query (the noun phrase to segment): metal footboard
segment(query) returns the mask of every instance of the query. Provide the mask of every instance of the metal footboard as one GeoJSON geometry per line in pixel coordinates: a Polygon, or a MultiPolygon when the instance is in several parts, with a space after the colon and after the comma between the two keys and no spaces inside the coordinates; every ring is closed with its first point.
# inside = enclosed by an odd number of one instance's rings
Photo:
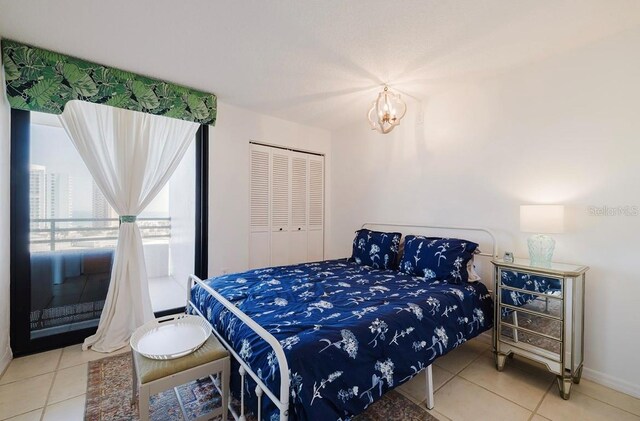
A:
{"type": "Polygon", "coordinates": [[[220,341],[228,350],[240,365],[239,372],[242,384],[240,398],[240,414],[236,413],[234,409],[229,405],[230,411],[237,421],[245,421],[244,394],[245,375],[248,374],[257,384],[255,391],[258,398],[258,420],[262,420],[261,407],[262,394],[264,394],[278,407],[280,414],[280,421],[287,421],[289,408],[290,384],[288,364],[282,346],[276,338],[216,291],[195,275],[190,275],[188,280],[187,297],[187,312],[190,307],[202,317],[206,319],[191,299],[191,292],[194,282],[202,287],[217,301],[221,304],[268,343],[274,351],[277,359],[280,373],[280,394],[278,398],[251,369],[247,363],[242,359],[220,333],[212,326],[212,331],[220,341]]]}

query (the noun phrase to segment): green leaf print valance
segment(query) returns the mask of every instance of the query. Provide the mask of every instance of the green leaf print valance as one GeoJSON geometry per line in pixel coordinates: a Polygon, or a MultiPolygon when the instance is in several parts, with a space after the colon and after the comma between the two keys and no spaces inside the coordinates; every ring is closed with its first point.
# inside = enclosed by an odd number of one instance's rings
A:
{"type": "Polygon", "coordinates": [[[199,91],[64,55],[12,41],[4,39],[1,42],[3,64],[5,73],[7,97],[12,108],[56,114],[61,114],[67,102],[71,100],[79,100],[206,124],[215,125],[217,110],[217,100],[215,95],[199,91]]]}

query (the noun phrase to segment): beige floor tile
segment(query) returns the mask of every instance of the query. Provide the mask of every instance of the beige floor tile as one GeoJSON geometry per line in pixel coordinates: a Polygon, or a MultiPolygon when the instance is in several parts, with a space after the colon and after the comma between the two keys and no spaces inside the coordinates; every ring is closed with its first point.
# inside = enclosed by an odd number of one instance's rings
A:
{"type": "Polygon", "coordinates": [[[585,379],[583,378],[579,384],[573,386],[573,390],[574,390],[606,403],[634,414],[640,416],[640,400],[631,396],[614,390],[585,379]]]}
{"type": "Polygon", "coordinates": [[[477,338],[472,339],[472,341],[478,341],[486,344],[492,346],[492,335],[491,331],[489,331],[481,334],[476,337],[477,338]]]}
{"type": "Polygon", "coordinates": [[[59,361],[62,350],[58,349],[13,359],[4,374],[0,380],[0,385],[35,376],[55,371],[59,361]]]}
{"type": "Polygon", "coordinates": [[[452,420],[497,421],[526,421],[531,416],[531,412],[485,389],[459,377],[455,377],[435,393],[435,409],[439,412],[452,420]]]}
{"type": "Polygon", "coordinates": [[[59,369],[71,367],[77,365],[84,364],[88,362],[119,354],[125,352],[130,352],[131,348],[128,346],[109,354],[96,352],[91,350],[83,351],[82,350],[81,344],[69,346],[64,348],[60,362],[59,369]]]}
{"type": "Polygon", "coordinates": [[[48,393],[54,377],[54,373],[48,373],[43,375],[37,376],[0,386],[0,420],[29,412],[41,408],[45,405],[48,393]]]}
{"type": "Polygon", "coordinates": [[[444,356],[437,359],[434,364],[451,372],[457,374],[481,354],[487,351],[490,347],[489,345],[478,340],[474,339],[449,352],[449,353],[444,356]]]}
{"type": "Polygon", "coordinates": [[[615,407],[602,402],[572,389],[570,400],[562,400],[554,387],[547,393],[537,413],[553,421],[577,420],[584,421],[608,421],[612,420],[621,421],[640,421],[640,417],[615,407]]]}
{"type": "Polygon", "coordinates": [[[37,410],[33,411],[7,419],[6,421],[40,421],[43,410],[42,408],[37,410]]]}
{"type": "Polygon", "coordinates": [[[86,395],[82,395],[77,397],[51,405],[47,405],[45,409],[42,421],[84,421],[85,403],[86,395]]]}
{"type": "Polygon", "coordinates": [[[532,417],[531,421],[551,421],[546,418],[537,414],[536,414],[532,417]]]}
{"type": "Polygon", "coordinates": [[[536,408],[541,401],[549,387],[555,380],[555,375],[547,371],[537,371],[533,373],[520,370],[506,364],[503,372],[498,372],[495,367],[493,356],[490,354],[484,354],[472,363],[458,375],[493,392],[518,404],[532,411],[536,408]]]}
{"type": "Polygon", "coordinates": [[[56,375],[48,400],[48,405],[72,398],[86,393],[87,383],[87,375],[88,363],[79,365],[59,370],[56,375]]]}
{"type": "MultiPolygon", "coordinates": [[[[421,404],[426,400],[426,372],[423,371],[408,382],[398,387],[399,391],[416,403],[421,404]]],[[[449,380],[454,376],[454,374],[444,369],[434,365],[433,368],[433,379],[434,391],[440,388],[449,380]]]]}
{"type": "Polygon", "coordinates": [[[439,412],[435,409],[431,410],[427,410],[427,412],[436,418],[440,421],[452,421],[452,420],[439,412]]]}

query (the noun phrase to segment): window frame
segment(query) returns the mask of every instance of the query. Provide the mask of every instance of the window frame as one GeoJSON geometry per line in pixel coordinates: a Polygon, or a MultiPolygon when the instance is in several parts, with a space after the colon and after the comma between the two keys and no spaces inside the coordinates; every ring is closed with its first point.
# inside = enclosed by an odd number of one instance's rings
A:
{"type": "MultiPolygon", "coordinates": [[[[31,271],[29,245],[30,226],[29,203],[29,181],[31,112],[11,109],[10,199],[10,339],[13,356],[19,356],[54,349],[83,342],[85,338],[95,333],[97,327],[81,329],[39,338],[32,339],[30,325],[31,293],[31,271]]],[[[194,275],[206,279],[208,271],[208,199],[209,131],[207,125],[201,125],[196,134],[195,145],[196,149],[195,176],[196,197],[195,228],[195,246],[194,275]]],[[[181,307],[156,313],[155,317],[183,312],[186,308],[181,307]]]]}

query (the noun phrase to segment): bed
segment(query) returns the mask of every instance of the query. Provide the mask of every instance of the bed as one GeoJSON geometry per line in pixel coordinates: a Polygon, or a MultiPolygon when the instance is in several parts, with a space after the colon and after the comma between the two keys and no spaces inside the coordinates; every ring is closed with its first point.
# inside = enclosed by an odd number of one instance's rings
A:
{"type": "Polygon", "coordinates": [[[389,390],[407,381],[424,370],[429,371],[434,360],[493,326],[493,304],[491,294],[480,281],[456,285],[401,273],[394,270],[376,269],[345,259],[260,269],[203,280],[191,277],[196,284],[190,291],[190,311],[200,314],[210,322],[214,332],[235,357],[238,378],[232,382],[232,390],[242,403],[237,419],[245,419],[244,406],[257,407],[257,419],[346,420],[359,413],[389,390]]]}

